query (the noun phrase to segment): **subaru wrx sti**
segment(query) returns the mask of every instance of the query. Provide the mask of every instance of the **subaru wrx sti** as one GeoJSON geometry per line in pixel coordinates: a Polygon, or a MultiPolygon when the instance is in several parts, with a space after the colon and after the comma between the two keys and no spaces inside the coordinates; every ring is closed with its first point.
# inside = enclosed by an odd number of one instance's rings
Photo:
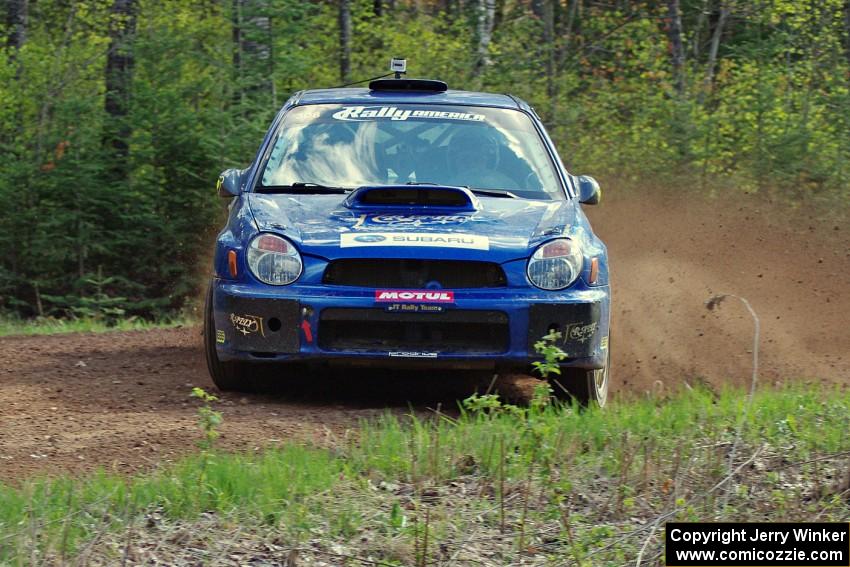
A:
{"type": "Polygon", "coordinates": [[[373,81],[368,88],[344,88],[302,91],[290,98],[276,116],[252,164],[243,170],[225,170],[218,182],[219,195],[230,199],[228,221],[216,240],[214,270],[206,304],[205,339],[208,368],[218,388],[244,390],[252,388],[252,365],[277,363],[285,380],[287,364],[416,366],[526,371],[540,358],[533,345],[545,335],[558,332],[557,343],[566,355],[554,391],[566,391],[583,403],[604,405],[608,392],[610,297],[606,246],[593,232],[581,206],[599,201],[600,190],[593,178],[569,174],[533,108],[515,96],[450,90],[440,81],[398,78],[373,81]]]}

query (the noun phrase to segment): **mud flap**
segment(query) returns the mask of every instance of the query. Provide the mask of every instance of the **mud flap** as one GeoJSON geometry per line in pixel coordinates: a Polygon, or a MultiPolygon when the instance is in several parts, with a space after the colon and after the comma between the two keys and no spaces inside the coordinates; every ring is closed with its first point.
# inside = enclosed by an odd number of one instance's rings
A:
{"type": "Polygon", "coordinates": [[[228,342],[233,350],[266,353],[297,353],[300,349],[300,305],[298,301],[292,300],[239,297],[224,295],[222,299],[223,303],[216,311],[216,327],[217,339],[224,333],[223,339],[228,342]]]}
{"type": "Polygon", "coordinates": [[[549,304],[535,304],[530,307],[529,316],[528,350],[530,354],[537,356],[533,345],[554,328],[563,334],[558,345],[567,354],[568,358],[583,358],[592,356],[600,349],[601,331],[601,303],[549,304]]]}

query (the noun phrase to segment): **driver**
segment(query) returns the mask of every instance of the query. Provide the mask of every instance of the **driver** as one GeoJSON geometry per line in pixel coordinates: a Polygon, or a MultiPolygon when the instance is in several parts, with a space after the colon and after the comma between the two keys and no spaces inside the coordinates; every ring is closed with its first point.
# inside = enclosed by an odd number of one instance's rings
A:
{"type": "Polygon", "coordinates": [[[509,177],[498,171],[501,160],[502,148],[495,134],[482,127],[466,127],[459,132],[453,135],[448,144],[447,161],[447,178],[452,185],[467,186],[475,188],[508,189],[516,189],[516,183],[509,177]]]}

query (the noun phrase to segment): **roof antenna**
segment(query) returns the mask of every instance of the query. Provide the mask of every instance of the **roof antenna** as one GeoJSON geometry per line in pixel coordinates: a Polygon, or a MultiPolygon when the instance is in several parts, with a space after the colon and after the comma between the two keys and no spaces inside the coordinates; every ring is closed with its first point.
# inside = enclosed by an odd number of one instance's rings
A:
{"type": "Polygon", "coordinates": [[[390,71],[395,73],[395,79],[400,79],[403,74],[406,74],[406,59],[393,57],[391,60],[390,71]]]}

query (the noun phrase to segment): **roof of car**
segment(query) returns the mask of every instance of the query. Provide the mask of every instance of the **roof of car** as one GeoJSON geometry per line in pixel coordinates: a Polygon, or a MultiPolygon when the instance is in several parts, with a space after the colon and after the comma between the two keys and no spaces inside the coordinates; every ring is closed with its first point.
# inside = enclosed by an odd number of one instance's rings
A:
{"type": "Polygon", "coordinates": [[[456,90],[448,90],[444,92],[404,91],[374,91],[367,88],[333,88],[301,91],[297,96],[297,104],[338,103],[377,104],[390,103],[394,104],[411,103],[472,105],[515,109],[528,108],[525,104],[510,95],[456,90]]]}

